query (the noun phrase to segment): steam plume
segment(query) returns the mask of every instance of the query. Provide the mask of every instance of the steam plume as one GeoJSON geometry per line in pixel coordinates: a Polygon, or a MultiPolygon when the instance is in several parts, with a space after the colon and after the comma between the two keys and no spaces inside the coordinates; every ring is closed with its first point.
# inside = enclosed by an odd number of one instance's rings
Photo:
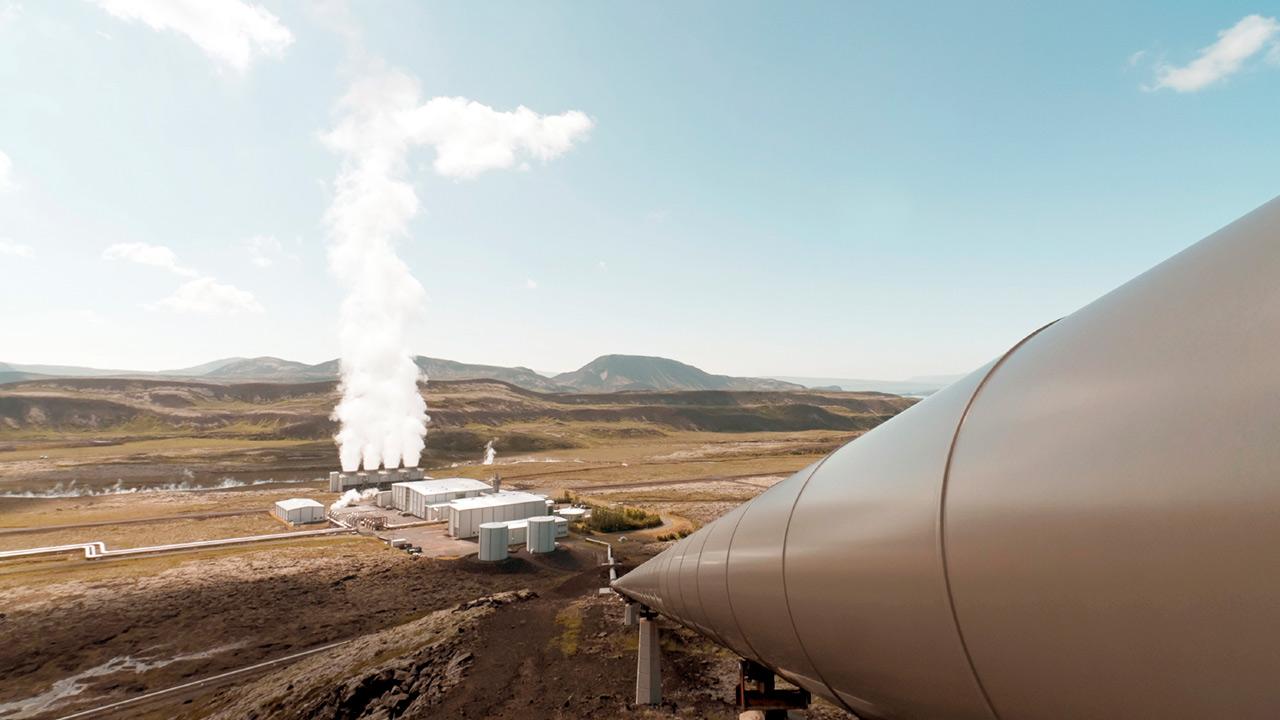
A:
{"type": "Polygon", "coordinates": [[[486,444],[484,450],[484,456],[482,464],[485,465],[493,465],[496,456],[496,452],[494,448],[494,444],[493,440],[489,440],[486,444]]]}
{"type": "Polygon", "coordinates": [[[336,501],[330,507],[330,511],[341,509],[362,501],[366,501],[374,499],[378,493],[378,488],[370,488],[363,491],[355,489],[349,489],[336,501]]]}
{"type": "Polygon", "coordinates": [[[426,380],[415,363],[409,339],[422,320],[425,291],[396,253],[395,242],[408,235],[409,223],[420,207],[415,191],[406,179],[408,152],[418,145],[435,150],[434,169],[440,175],[459,179],[472,178],[488,170],[513,167],[525,157],[546,161],[563,154],[592,127],[592,120],[578,110],[544,117],[525,107],[506,113],[463,98],[435,98],[422,103],[417,81],[401,71],[374,70],[355,82],[339,103],[339,122],[322,140],[343,158],[332,203],[325,216],[331,234],[329,267],[348,292],[340,314],[341,369],[343,397],[333,414],[341,426],[336,439],[343,471],[417,466],[424,446],[428,414],[417,382],[426,380]]]}

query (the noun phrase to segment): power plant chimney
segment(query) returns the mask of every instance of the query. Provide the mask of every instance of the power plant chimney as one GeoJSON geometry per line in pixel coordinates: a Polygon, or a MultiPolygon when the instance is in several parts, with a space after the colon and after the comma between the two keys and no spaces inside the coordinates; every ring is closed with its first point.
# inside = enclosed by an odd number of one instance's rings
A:
{"type": "Polygon", "coordinates": [[[1280,577],[1276,558],[1280,542],[1280,202],[1278,198],[1076,312],[1031,334],[997,359],[679,542],[613,583],[616,591],[865,718],[947,718],[951,720],[1059,720],[1063,718],[1280,718],[1280,577]]]}

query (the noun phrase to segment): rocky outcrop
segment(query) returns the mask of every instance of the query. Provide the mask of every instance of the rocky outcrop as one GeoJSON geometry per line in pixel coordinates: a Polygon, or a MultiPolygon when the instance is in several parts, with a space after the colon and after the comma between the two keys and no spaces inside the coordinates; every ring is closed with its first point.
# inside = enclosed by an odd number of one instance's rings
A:
{"type": "Polygon", "coordinates": [[[271,718],[275,719],[388,720],[404,717],[427,717],[431,708],[464,679],[474,660],[470,639],[480,621],[502,607],[538,597],[531,589],[491,594],[385,631],[365,636],[333,650],[308,658],[246,686],[223,694],[212,703],[213,713],[207,717],[231,720],[271,718]]]}

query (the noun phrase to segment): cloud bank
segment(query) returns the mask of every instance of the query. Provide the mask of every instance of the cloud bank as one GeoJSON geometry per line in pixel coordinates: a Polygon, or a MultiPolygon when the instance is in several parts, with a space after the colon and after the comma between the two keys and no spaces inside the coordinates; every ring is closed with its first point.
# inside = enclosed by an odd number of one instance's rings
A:
{"type": "Polygon", "coordinates": [[[210,277],[200,277],[183,284],[170,296],[156,303],[153,307],[177,313],[186,313],[208,315],[229,315],[243,312],[258,313],[264,311],[252,293],[228,284],[221,283],[210,277]]]}
{"type": "Polygon", "coordinates": [[[199,273],[180,264],[175,253],[168,247],[139,242],[132,243],[119,243],[111,245],[101,254],[104,260],[123,261],[165,269],[178,275],[195,277],[199,273]]]}
{"type": "Polygon", "coordinates": [[[1240,71],[1246,61],[1269,47],[1268,59],[1280,59],[1280,51],[1275,41],[1280,30],[1280,23],[1276,19],[1255,14],[1243,18],[1233,26],[1218,33],[1219,41],[1202,49],[1196,59],[1182,67],[1162,65],[1158,69],[1154,89],[1168,88],[1181,93],[1197,91],[1223,80],[1240,71]]]}
{"type": "Polygon", "coordinates": [[[111,15],[123,21],[143,23],[155,31],[172,31],[187,37],[220,67],[242,74],[248,71],[255,60],[261,57],[282,57],[285,49],[294,42],[293,33],[261,5],[235,0],[90,0],[111,15]]]}
{"type": "Polygon", "coordinates": [[[255,313],[262,312],[263,308],[251,292],[218,281],[180,263],[176,254],[169,247],[139,242],[114,244],[105,249],[102,255],[104,260],[129,262],[162,269],[180,276],[194,278],[180,285],[173,294],[153,304],[145,305],[148,309],[169,311],[174,313],[212,315],[231,315],[244,312],[255,313]]]}

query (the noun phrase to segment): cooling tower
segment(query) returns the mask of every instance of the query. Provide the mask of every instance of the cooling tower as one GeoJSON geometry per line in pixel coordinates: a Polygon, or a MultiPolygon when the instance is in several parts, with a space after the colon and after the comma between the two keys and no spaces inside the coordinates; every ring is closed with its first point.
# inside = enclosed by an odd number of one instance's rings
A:
{"type": "Polygon", "coordinates": [[[865,718],[1056,720],[1064,718],[1280,718],[1280,293],[1280,200],[1273,201],[1075,313],[1036,331],[992,362],[693,534],[615,582],[618,591],[865,718]]]}

